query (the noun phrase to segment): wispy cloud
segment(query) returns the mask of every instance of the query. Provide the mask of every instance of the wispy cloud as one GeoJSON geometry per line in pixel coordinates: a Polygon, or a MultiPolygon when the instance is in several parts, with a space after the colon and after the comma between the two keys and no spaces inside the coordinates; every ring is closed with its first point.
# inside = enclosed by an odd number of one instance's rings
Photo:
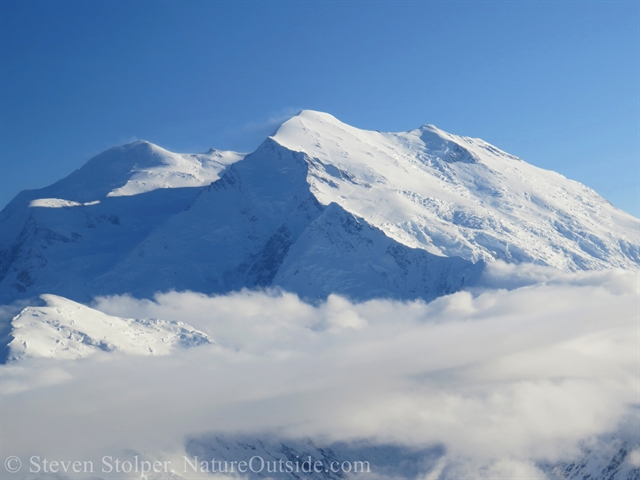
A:
{"type": "Polygon", "coordinates": [[[265,140],[265,138],[273,134],[282,123],[299,113],[303,109],[294,107],[285,107],[270,114],[267,118],[262,121],[252,121],[242,124],[227,127],[224,131],[224,136],[233,142],[242,140],[243,144],[248,145],[252,145],[250,150],[254,149],[258,144],[265,140]]]}

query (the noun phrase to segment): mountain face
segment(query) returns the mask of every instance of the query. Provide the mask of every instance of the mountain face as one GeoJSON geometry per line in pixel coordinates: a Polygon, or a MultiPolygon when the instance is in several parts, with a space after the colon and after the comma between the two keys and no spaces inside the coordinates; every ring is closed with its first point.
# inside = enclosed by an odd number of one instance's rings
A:
{"type": "Polygon", "coordinates": [[[531,262],[572,271],[614,267],[636,268],[640,262],[639,222],[582,185],[556,173],[539,169],[478,139],[451,135],[430,125],[405,133],[385,133],[359,130],[323,113],[304,111],[286,122],[251,155],[216,151],[195,155],[175,154],[143,141],[110,149],[64,179],[48,187],[20,193],[0,214],[0,285],[3,304],[49,292],[83,302],[98,294],[127,293],[147,297],[158,291],[187,289],[207,293],[222,293],[237,289],[279,286],[311,299],[339,292],[357,300],[376,297],[431,299],[457,290],[476,281],[485,263],[499,258],[511,263],[531,262]]]}
{"type": "Polygon", "coordinates": [[[302,152],[310,159],[309,185],[321,204],[334,202],[378,228],[390,237],[411,247],[422,248],[437,255],[458,256],[471,261],[501,259],[513,263],[534,262],[569,270],[589,270],[614,266],[635,268],[640,260],[638,245],[638,219],[618,210],[591,190],[554,172],[539,169],[480,140],[448,134],[430,125],[400,134],[363,131],[344,124],[327,114],[304,112],[283,125],[273,139],[292,151],[302,152]]]}
{"type": "Polygon", "coordinates": [[[46,188],[22,192],[0,212],[0,289],[2,303],[8,303],[17,298],[26,298],[43,293],[55,292],[68,298],[85,299],[89,284],[98,276],[109,270],[130,250],[170,217],[188,208],[205,185],[209,185],[230,164],[243,158],[242,154],[214,150],[198,155],[181,155],[172,153],[143,141],[119,147],[115,147],[93,158],[85,165],[64,179],[46,188]]]}

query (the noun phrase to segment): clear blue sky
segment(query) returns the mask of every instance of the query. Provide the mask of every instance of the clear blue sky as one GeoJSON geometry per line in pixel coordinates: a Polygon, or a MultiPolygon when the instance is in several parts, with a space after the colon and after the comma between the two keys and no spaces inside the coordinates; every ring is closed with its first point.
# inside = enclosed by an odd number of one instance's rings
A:
{"type": "Polygon", "coordinates": [[[80,1],[2,2],[1,169],[1,207],[22,189],[42,187],[62,178],[107,147],[142,138],[174,151],[199,152],[211,147],[252,151],[283,117],[303,108],[325,111],[356,127],[398,132],[430,123],[453,133],[482,138],[529,162],[583,182],[624,210],[639,215],[639,2],[555,2],[303,1],[216,1],[80,1]]]}

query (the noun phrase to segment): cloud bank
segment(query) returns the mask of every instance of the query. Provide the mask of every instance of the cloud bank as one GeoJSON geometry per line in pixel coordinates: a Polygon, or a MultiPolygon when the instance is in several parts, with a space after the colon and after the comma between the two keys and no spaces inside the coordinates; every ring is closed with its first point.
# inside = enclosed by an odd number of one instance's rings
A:
{"type": "Polygon", "coordinates": [[[374,300],[356,304],[336,295],[317,305],[306,304],[293,294],[275,291],[245,291],[215,297],[191,292],[158,293],[152,301],[119,296],[97,298],[92,307],[111,315],[184,321],[214,337],[216,344],[181,351],[170,357],[133,358],[108,353],[80,361],[29,360],[3,367],[2,440],[6,455],[95,455],[121,448],[176,454],[183,452],[185,439],[212,432],[309,438],[327,442],[365,439],[415,448],[444,445],[447,460],[424,478],[442,478],[446,472],[488,478],[545,478],[534,462],[567,459],[578,454],[580,442],[622,430],[633,442],[639,402],[638,367],[638,273],[615,271],[570,274],[538,267],[519,268],[498,263],[488,268],[484,283],[492,288],[444,296],[430,303],[374,300]]]}

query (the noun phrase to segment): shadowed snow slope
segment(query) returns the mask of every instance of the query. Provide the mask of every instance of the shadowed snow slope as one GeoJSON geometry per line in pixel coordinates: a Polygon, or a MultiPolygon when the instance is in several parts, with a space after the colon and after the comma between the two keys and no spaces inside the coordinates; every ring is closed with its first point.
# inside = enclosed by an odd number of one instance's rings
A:
{"type": "Polygon", "coordinates": [[[536,168],[478,139],[451,135],[429,125],[406,133],[382,133],[355,129],[322,112],[304,111],[285,123],[249,156],[212,150],[202,155],[174,154],[144,141],[113,148],[89,161],[85,166],[48,188],[22,192],[0,214],[0,286],[3,303],[51,292],[83,302],[98,294],[130,293],[148,297],[159,291],[187,289],[207,293],[221,293],[248,287],[282,286],[309,298],[322,298],[333,292],[359,299],[380,297],[430,299],[470,284],[486,262],[499,259],[512,263],[535,263],[573,271],[614,267],[637,268],[640,261],[639,220],[619,210],[591,190],[556,173],[536,168]]]}
{"type": "Polygon", "coordinates": [[[16,298],[26,298],[43,293],[52,292],[76,299],[85,299],[91,281],[111,268],[129,251],[169,217],[187,208],[206,185],[218,179],[218,175],[230,164],[243,158],[243,154],[210,150],[204,154],[175,154],[143,140],[120,147],[115,147],[95,157],[63,180],[43,189],[23,191],[6,206],[0,214],[0,286],[2,303],[7,303],[16,298]]]}

